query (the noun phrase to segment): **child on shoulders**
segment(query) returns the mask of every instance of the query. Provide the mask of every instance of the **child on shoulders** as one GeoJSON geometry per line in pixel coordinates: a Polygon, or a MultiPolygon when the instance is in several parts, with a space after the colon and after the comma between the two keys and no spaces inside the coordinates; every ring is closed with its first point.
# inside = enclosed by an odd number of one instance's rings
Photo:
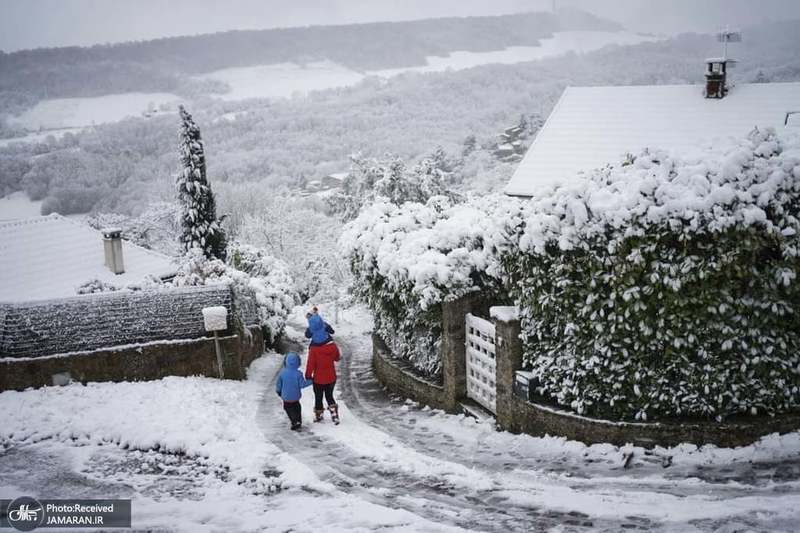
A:
{"type": "Polygon", "coordinates": [[[311,340],[310,346],[320,346],[332,341],[333,340],[331,336],[335,333],[334,329],[326,322],[322,318],[318,313],[317,307],[315,305],[306,316],[308,322],[308,326],[305,331],[305,337],[311,340]]]}

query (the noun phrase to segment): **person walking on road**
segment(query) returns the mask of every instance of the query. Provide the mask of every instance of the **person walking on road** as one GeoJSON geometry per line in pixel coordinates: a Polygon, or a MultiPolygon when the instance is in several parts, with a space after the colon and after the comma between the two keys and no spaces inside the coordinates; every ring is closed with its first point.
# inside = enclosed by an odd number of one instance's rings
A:
{"type": "Polygon", "coordinates": [[[283,369],[279,375],[276,384],[276,391],[283,401],[284,409],[291,423],[290,430],[299,430],[302,425],[302,411],[300,400],[302,393],[302,389],[313,384],[310,380],[305,379],[299,369],[301,363],[300,358],[295,352],[289,352],[286,356],[283,369]]]}
{"type": "Polygon", "coordinates": [[[313,381],[313,388],[315,396],[314,422],[322,422],[324,413],[323,398],[325,401],[333,423],[338,424],[339,420],[338,406],[333,395],[337,377],[335,365],[340,359],[340,352],[329,331],[334,331],[324,321],[318,313],[312,313],[308,318],[308,330],[311,340],[305,374],[305,379],[313,381]]]}

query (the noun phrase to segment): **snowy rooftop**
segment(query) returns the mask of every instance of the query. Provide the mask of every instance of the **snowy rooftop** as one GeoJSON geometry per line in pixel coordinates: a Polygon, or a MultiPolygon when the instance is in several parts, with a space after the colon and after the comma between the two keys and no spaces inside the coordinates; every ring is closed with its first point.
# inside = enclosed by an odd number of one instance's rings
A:
{"type": "Polygon", "coordinates": [[[92,279],[98,279],[120,286],[140,281],[147,275],[162,277],[174,274],[176,267],[168,257],[123,241],[124,274],[114,275],[104,264],[104,247],[101,233],[85,225],[57,215],[51,215],[0,223],[0,301],[27,301],[76,296],[76,287],[92,279]]]}
{"type": "Polygon", "coordinates": [[[541,190],[579,178],[578,173],[619,161],[627,153],[636,153],[645,148],[684,151],[723,137],[744,137],[754,126],[783,128],[787,112],[800,110],[800,83],[736,84],[723,99],[705,99],[702,85],[590,87],[567,87],[505,189],[506,195],[531,196],[541,190]]]}

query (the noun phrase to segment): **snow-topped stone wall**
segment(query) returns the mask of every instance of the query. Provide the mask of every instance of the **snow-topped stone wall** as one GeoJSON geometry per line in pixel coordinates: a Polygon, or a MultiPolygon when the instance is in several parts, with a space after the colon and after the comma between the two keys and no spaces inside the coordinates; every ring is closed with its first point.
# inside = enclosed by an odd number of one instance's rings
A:
{"type": "Polygon", "coordinates": [[[228,328],[258,323],[254,305],[246,295],[236,297],[228,284],[135,292],[124,291],[82,296],[73,298],[20,304],[0,304],[0,357],[39,357],[125,345],[167,340],[197,338],[206,336],[202,311],[204,307],[223,306],[228,309],[228,328]]]}

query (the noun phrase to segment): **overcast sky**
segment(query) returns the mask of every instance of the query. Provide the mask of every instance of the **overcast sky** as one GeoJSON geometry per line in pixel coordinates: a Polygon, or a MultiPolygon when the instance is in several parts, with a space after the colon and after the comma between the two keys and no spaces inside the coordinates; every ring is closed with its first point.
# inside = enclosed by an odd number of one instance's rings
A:
{"type": "MultiPolygon", "coordinates": [[[[0,0],[0,50],[8,51],[45,46],[85,45],[230,30],[391,20],[507,13],[551,8],[553,0],[200,0],[0,0]]],[[[620,22],[633,30],[667,33],[686,31],[709,31],[727,24],[735,26],[771,19],[800,18],[800,0],[556,0],[559,6],[575,6],[620,22]]]]}

